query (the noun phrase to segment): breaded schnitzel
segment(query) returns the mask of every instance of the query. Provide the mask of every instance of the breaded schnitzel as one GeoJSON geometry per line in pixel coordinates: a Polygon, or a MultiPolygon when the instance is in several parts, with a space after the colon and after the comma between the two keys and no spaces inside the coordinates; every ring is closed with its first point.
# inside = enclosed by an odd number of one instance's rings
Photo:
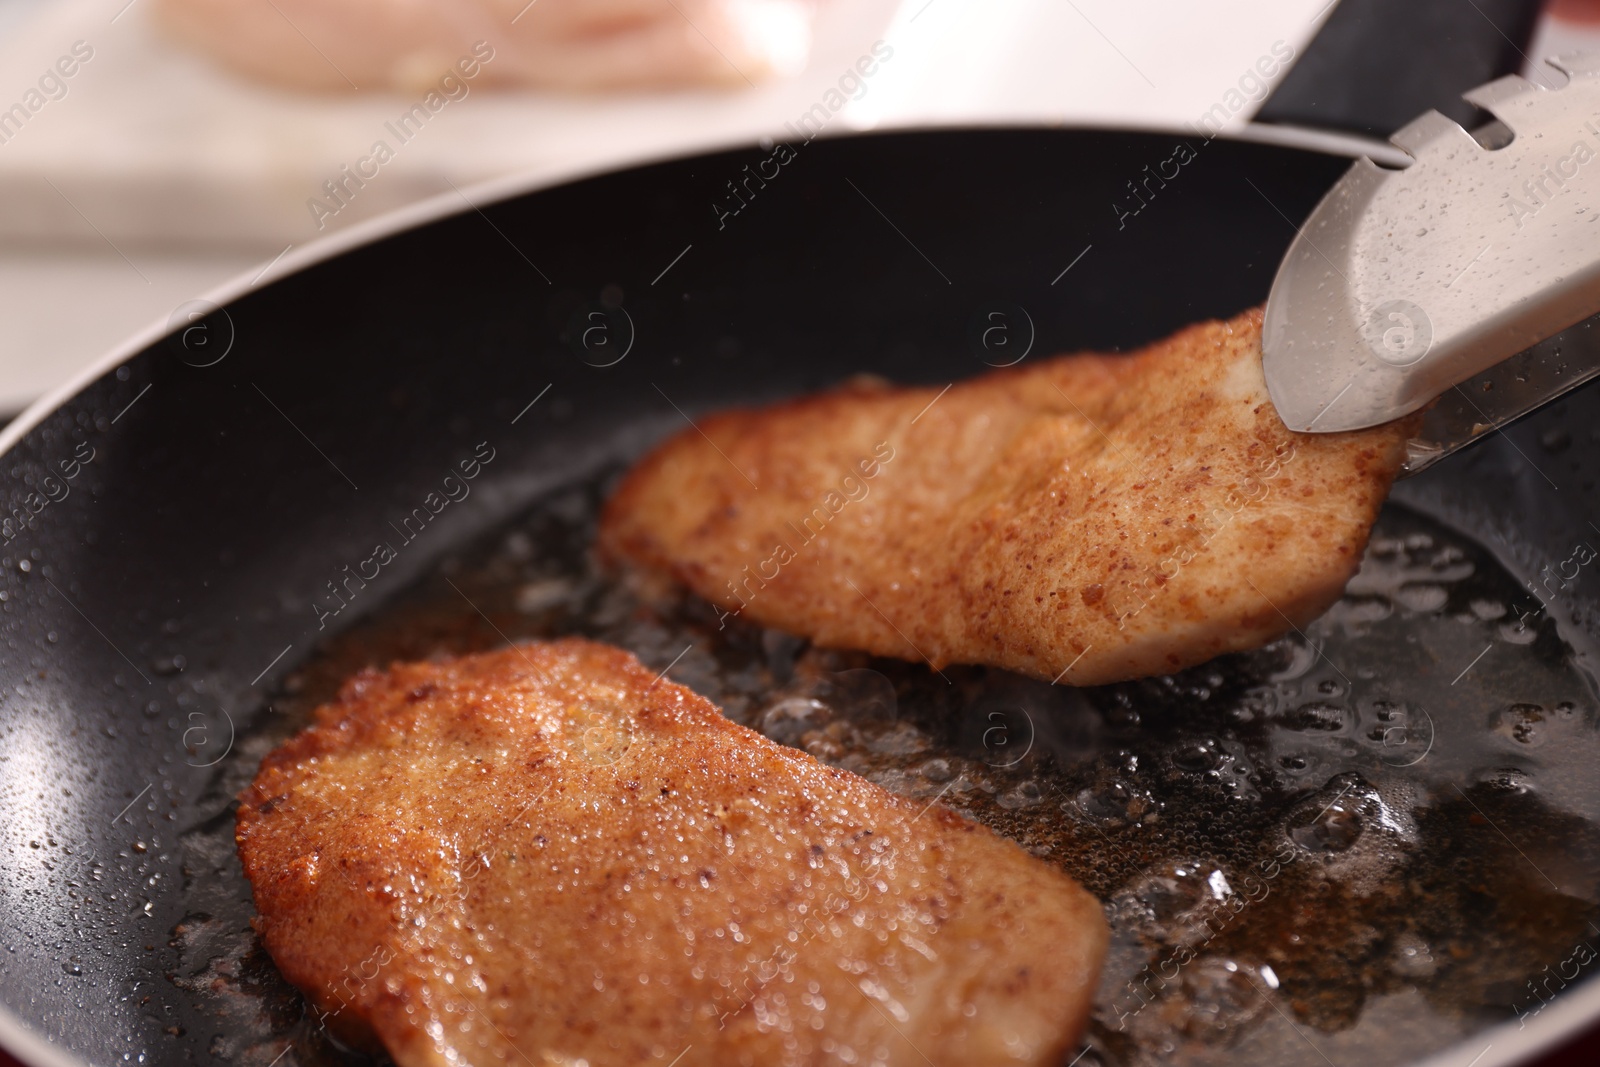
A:
{"type": "Polygon", "coordinates": [[[1259,310],[1195,326],[1129,356],[1076,354],[995,372],[939,390],[860,382],[770,407],[710,415],[659,447],[630,472],[608,503],[599,536],[606,555],[669,574],[725,612],[813,639],[817,644],[930,662],[987,664],[1069,684],[1090,685],[1168,672],[1267,642],[1327,610],[1352,575],[1420,416],[1352,434],[1292,434],[1269,400],[1261,368],[1259,310]]]}
{"type": "Polygon", "coordinates": [[[965,1066],[1063,1063],[1084,1025],[1108,934],[1100,905],[1066,875],[941,806],[912,802],[728,721],[705,699],[652,673],[622,649],[571,639],[356,675],[306,730],[268,756],[238,810],[238,847],[257,902],[260,934],[283,974],[308,994],[327,1023],[348,1038],[380,1041],[401,1067],[498,1063],[711,1065],[926,1064],[965,1066]]]}

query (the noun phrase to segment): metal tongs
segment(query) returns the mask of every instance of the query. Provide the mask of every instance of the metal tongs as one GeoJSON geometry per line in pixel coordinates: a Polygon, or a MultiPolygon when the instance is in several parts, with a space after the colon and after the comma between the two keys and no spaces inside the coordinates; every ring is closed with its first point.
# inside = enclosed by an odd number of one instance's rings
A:
{"type": "Polygon", "coordinates": [[[1600,374],[1600,53],[1551,60],[1568,83],[1548,90],[1518,76],[1506,76],[1463,95],[1498,120],[1473,133],[1433,110],[1402,128],[1390,140],[1414,159],[1398,171],[1361,159],[1333,186],[1298,233],[1276,275],[1265,314],[1262,351],[1266,381],[1279,415],[1292,431],[1345,432],[1381,424],[1430,405],[1420,433],[1411,443],[1405,473],[1415,473],[1600,374]]]}

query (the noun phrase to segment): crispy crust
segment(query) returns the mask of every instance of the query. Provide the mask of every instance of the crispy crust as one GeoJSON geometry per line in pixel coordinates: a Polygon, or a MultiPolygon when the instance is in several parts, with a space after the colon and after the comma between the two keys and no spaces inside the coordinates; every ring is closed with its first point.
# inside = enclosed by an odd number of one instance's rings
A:
{"type": "Polygon", "coordinates": [[[599,537],[606,556],[663,571],[733,614],[839,647],[910,659],[989,664],[1068,684],[1090,685],[1171,671],[1268,642],[1328,609],[1352,575],[1420,415],[1352,434],[1294,434],[1283,425],[1269,399],[1260,367],[1260,310],[1227,321],[1198,324],[1130,356],[1079,354],[999,371],[941,390],[856,384],[762,409],[721,412],[663,444],[632,470],[607,505],[599,537]]]}
{"type": "Polygon", "coordinates": [[[914,803],[727,721],[710,702],[653,674],[623,650],[567,640],[357,675],[309,728],[268,756],[238,807],[238,847],[259,908],[258,930],[279,967],[343,1035],[378,1039],[401,1066],[500,1063],[807,1064],[869,1062],[965,1065],[1060,1063],[1083,1028],[1108,935],[1099,904],[1065,875],[945,808],[914,803]]]}

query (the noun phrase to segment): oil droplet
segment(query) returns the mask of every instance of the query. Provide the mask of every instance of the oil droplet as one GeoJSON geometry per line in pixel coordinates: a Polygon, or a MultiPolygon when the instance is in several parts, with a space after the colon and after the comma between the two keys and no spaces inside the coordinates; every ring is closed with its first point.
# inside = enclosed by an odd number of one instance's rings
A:
{"type": "Polygon", "coordinates": [[[1529,703],[1517,703],[1499,712],[1495,718],[1493,728],[1496,733],[1522,746],[1541,747],[1547,739],[1547,733],[1542,727],[1546,717],[1544,707],[1529,703]]]}
{"type": "Polygon", "coordinates": [[[1417,613],[1430,613],[1442,609],[1448,601],[1448,591],[1442,586],[1432,583],[1420,583],[1413,582],[1403,584],[1395,594],[1395,599],[1404,607],[1417,613]]]}

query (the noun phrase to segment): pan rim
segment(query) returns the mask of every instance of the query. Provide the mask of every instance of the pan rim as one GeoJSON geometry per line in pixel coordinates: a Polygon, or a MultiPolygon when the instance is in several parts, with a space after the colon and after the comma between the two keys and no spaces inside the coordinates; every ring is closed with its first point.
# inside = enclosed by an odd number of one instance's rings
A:
{"type": "MultiPolygon", "coordinates": [[[[577,164],[502,176],[438,194],[306,243],[257,272],[244,271],[195,298],[220,308],[262,286],[361,247],[420,226],[515,197],[598,176],[750,146],[747,136],[719,136],[666,151],[606,162],[577,164]]],[[[1554,1047],[1600,1020],[1600,981],[1589,982],[1555,1005],[1546,1023],[1499,1024],[1417,1062],[1413,1067],[1508,1067],[1554,1047]],[[1474,1055],[1480,1038],[1488,1044],[1474,1055]]],[[[0,457],[95,381],[174,331],[168,321],[157,319],[29,405],[0,431],[0,457]]],[[[1411,157],[1390,143],[1356,135],[1294,126],[1251,122],[1215,135],[1215,139],[1290,148],[1353,159],[1366,156],[1386,165],[1406,165],[1411,157]]],[[[885,134],[1006,130],[1122,132],[1192,136],[1196,131],[1173,126],[1100,123],[1049,124],[1002,121],[988,124],[964,122],[893,125],[821,135],[829,140],[885,134]]],[[[58,1045],[30,1025],[6,1003],[0,1001],[0,1047],[29,1067],[90,1067],[92,1062],[58,1045]]]]}
{"type": "Polygon", "coordinates": [[[1413,1067],[1511,1067],[1552,1049],[1587,1028],[1594,1026],[1600,1013],[1600,983],[1590,982],[1576,990],[1563,1002],[1551,1006],[1552,1016],[1549,1022],[1520,1024],[1514,1028],[1510,1020],[1476,1033],[1470,1042],[1463,1041],[1416,1063],[1413,1067]],[[1496,1047],[1503,1048],[1498,1055],[1488,1055],[1496,1047]],[[1486,1042],[1477,1053],[1479,1039],[1486,1042]]]}
{"type": "MultiPolygon", "coordinates": [[[[431,196],[296,247],[258,272],[243,271],[189,300],[221,307],[257,288],[353,250],[419,226],[519,196],[599,176],[750,146],[744,137],[720,137],[658,153],[648,153],[625,161],[577,164],[501,176],[431,196]]],[[[105,374],[174,331],[170,320],[156,319],[31,403],[0,430],[0,456],[4,455],[45,418],[105,374]]],[[[1404,165],[1411,157],[1390,143],[1358,135],[1296,126],[1250,122],[1218,134],[1212,139],[1283,147],[1354,159],[1367,156],[1387,165],[1404,165]]],[[[1147,134],[1194,135],[1194,130],[1168,125],[1137,126],[1087,123],[1060,126],[1006,122],[982,124],[964,123],[887,125],[871,129],[819,135],[819,139],[833,140],[886,134],[1005,130],[1124,132],[1147,134]]]]}

